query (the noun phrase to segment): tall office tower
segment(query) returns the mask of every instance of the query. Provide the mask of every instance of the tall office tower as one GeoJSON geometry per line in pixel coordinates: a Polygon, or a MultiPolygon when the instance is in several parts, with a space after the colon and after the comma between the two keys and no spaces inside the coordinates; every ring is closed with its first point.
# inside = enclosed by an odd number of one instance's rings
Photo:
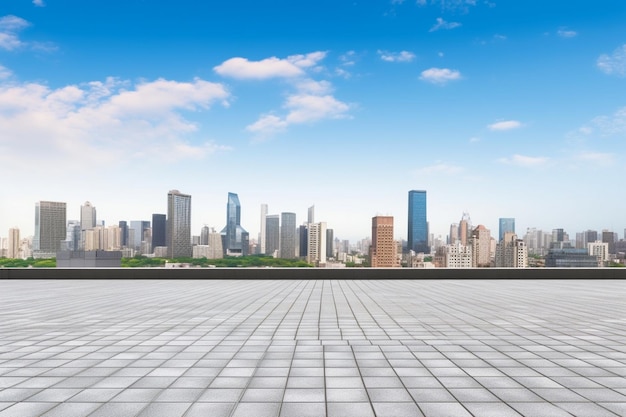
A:
{"type": "Polygon", "coordinates": [[[298,227],[299,257],[304,258],[308,257],[308,230],[307,225],[302,225],[298,227]]]}
{"type": "Polygon", "coordinates": [[[553,237],[552,241],[555,242],[564,242],[565,240],[565,234],[564,229],[553,229],[552,233],[553,237]]]}
{"type": "Polygon", "coordinates": [[[221,233],[223,237],[224,254],[234,256],[248,256],[249,238],[249,233],[240,225],[241,217],[241,207],[237,193],[232,193],[228,192],[227,213],[227,225],[222,229],[221,233]]]}
{"type": "Polygon", "coordinates": [[[266,254],[266,218],[268,211],[268,204],[261,204],[260,215],[260,224],[259,243],[259,247],[258,254],[266,254]]]}
{"type": "Polygon", "coordinates": [[[326,263],[326,222],[321,222],[319,223],[313,223],[308,225],[307,236],[307,253],[306,262],[320,267],[326,263]]]}
{"type": "Polygon", "coordinates": [[[518,239],[516,234],[512,232],[505,232],[503,237],[496,246],[495,261],[495,267],[518,268],[526,268],[528,265],[528,255],[526,243],[522,239],[518,239]]]}
{"type": "Polygon", "coordinates": [[[448,240],[448,244],[453,245],[458,241],[459,241],[459,227],[457,223],[452,223],[450,227],[450,230],[448,240]]]}
{"type": "Polygon", "coordinates": [[[80,222],[81,226],[81,230],[87,230],[92,228],[96,226],[97,222],[96,217],[96,208],[87,200],[81,207],[80,222]]]}
{"type": "Polygon", "coordinates": [[[333,258],[335,257],[334,248],[335,247],[334,230],[332,229],[327,229],[326,235],[327,248],[326,255],[327,259],[329,258],[333,258]]]}
{"type": "Polygon", "coordinates": [[[142,220],[141,221],[137,220],[138,221],[130,221],[130,228],[129,233],[128,246],[129,246],[138,251],[141,251],[142,242],[144,241],[146,232],[150,227],[150,222],[142,220]]]}
{"type": "Polygon", "coordinates": [[[111,225],[106,228],[107,236],[107,243],[106,250],[112,251],[116,251],[121,249],[121,228],[117,225],[111,225]]]}
{"type": "Polygon", "coordinates": [[[429,253],[430,249],[428,245],[427,205],[426,191],[420,190],[410,190],[408,196],[408,238],[407,249],[419,253],[429,253]]]}
{"type": "Polygon", "coordinates": [[[468,242],[471,235],[471,220],[468,212],[463,212],[462,218],[459,223],[459,239],[462,245],[467,246],[468,242]]]}
{"type": "Polygon", "coordinates": [[[71,251],[76,251],[80,249],[82,244],[82,236],[81,225],[80,221],[76,220],[69,220],[67,223],[65,245],[65,249],[71,251]]]}
{"type": "Polygon", "coordinates": [[[272,256],[276,253],[278,256],[278,252],[280,243],[280,220],[279,215],[266,215],[266,240],[265,244],[266,250],[266,254],[272,256]]]}
{"type": "Polygon", "coordinates": [[[308,208],[308,210],[307,223],[310,224],[315,223],[315,218],[314,214],[315,210],[315,206],[314,205],[308,208]]]}
{"type": "Polygon", "coordinates": [[[601,267],[605,265],[610,260],[609,243],[607,242],[594,241],[596,242],[590,242],[587,244],[587,248],[589,255],[597,256],[596,257],[598,261],[598,266],[601,267]]]}
{"type": "Polygon", "coordinates": [[[284,212],[281,215],[280,238],[280,257],[286,259],[294,259],[296,256],[296,245],[297,241],[296,224],[296,213],[284,212]]]}
{"type": "Polygon", "coordinates": [[[66,202],[38,201],[35,207],[35,233],[33,241],[33,251],[37,252],[44,253],[48,256],[48,254],[54,254],[61,249],[61,243],[66,237],[66,202]]]}
{"type": "Polygon", "coordinates": [[[128,225],[126,221],[119,221],[118,226],[119,224],[120,232],[120,241],[121,247],[127,247],[128,245],[128,225]]]}
{"type": "Polygon", "coordinates": [[[394,239],[393,216],[376,216],[372,218],[372,244],[370,250],[370,257],[371,267],[400,267],[397,252],[397,243],[394,239]]]}
{"type": "Polygon", "coordinates": [[[11,259],[15,259],[19,258],[20,246],[20,232],[19,228],[9,228],[8,244],[7,257],[11,259]]]}
{"type": "Polygon", "coordinates": [[[167,228],[166,215],[164,214],[158,214],[152,213],[152,228],[151,247],[154,252],[154,248],[167,246],[166,239],[166,226],[167,228]]]}
{"type": "Polygon", "coordinates": [[[498,242],[502,241],[504,237],[504,234],[508,232],[515,233],[515,218],[499,218],[499,233],[498,242]]]}
{"type": "Polygon", "coordinates": [[[611,231],[606,230],[602,230],[602,242],[607,243],[608,243],[608,248],[609,254],[615,254],[615,243],[617,239],[617,234],[611,231]]]}
{"type": "Polygon", "coordinates": [[[472,251],[473,267],[490,267],[491,249],[491,240],[490,231],[482,225],[478,225],[472,232],[470,243],[472,247],[472,251]]]}
{"type": "Polygon", "coordinates": [[[166,223],[166,236],[167,258],[188,257],[192,257],[191,230],[191,195],[184,194],[177,190],[172,190],[168,192],[168,207],[166,223]]]}
{"type": "Polygon", "coordinates": [[[201,230],[200,241],[200,245],[209,245],[209,235],[211,231],[211,229],[206,225],[204,225],[201,230]]]}
{"type": "Polygon", "coordinates": [[[588,230],[584,232],[583,233],[584,237],[583,238],[583,248],[586,248],[587,243],[592,243],[597,241],[598,239],[598,232],[594,230],[588,230]]]}

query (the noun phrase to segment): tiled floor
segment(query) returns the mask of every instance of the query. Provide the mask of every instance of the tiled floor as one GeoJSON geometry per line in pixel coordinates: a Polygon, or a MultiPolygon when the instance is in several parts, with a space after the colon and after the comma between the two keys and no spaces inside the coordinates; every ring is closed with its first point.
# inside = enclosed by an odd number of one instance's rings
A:
{"type": "Polygon", "coordinates": [[[626,416],[626,281],[172,281],[0,281],[0,417],[63,416],[217,417],[222,416],[334,417],[401,416],[454,417],[626,416]]]}

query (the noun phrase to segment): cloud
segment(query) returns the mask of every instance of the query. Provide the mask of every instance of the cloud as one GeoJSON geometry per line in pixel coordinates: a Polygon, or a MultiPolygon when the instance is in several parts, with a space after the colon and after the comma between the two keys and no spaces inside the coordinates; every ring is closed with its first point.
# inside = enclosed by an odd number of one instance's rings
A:
{"type": "Polygon", "coordinates": [[[319,51],[303,55],[296,55],[290,56],[285,59],[280,59],[276,57],[267,58],[260,61],[249,61],[248,59],[239,57],[232,58],[215,67],[214,71],[222,76],[240,79],[257,79],[259,80],[273,78],[288,78],[301,76],[305,74],[304,70],[313,67],[326,56],[326,52],[319,51]]]}
{"type": "Polygon", "coordinates": [[[377,52],[382,60],[388,62],[412,62],[415,58],[415,54],[411,52],[407,51],[394,52],[390,52],[379,50],[377,52]]]}
{"type": "Polygon", "coordinates": [[[615,75],[622,76],[626,75],[626,43],[613,51],[612,55],[604,54],[598,58],[596,63],[598,68],[605,73],[611,75],[615,75]]]}
{"type": "Polygon", "coordinates": [[[17,37],[17,32],[29,26],[29,22],[19,17],[12,15],[7,15],[0,18],[0,48],[7,50],[13,50],[23,46],[25,44],[17,37]]]}
{"type": "Polygon", "coordinates": [[[35,6],[40,7],[44,7],[45,5],[44,1],[42,0],[33,0],[32,2],[35,6]]]}
{"type": "Polygon", "coordinates": [[[574,159],[590,163],[593,163],[602,166],[607,166],[612,165],[615,161],[615,155],[610,153],[592,152],[583,152],[574,156],[574,159]]]}
{"type": "Polygon", "coordinates": [[[415,2],[420,6],[426,6],[430,5],[438,7],[442,10],[459,10],[464,12],[468,12],[469,8],[477,5],[477,0],[418,0],[415,2]]]}
{"type": "Polygon", "coordinates": [[[432,32],[437,31],[441,29],[448,30],[456,28],[461,26],[461,23],[455,22],[448,22],[444,20],[445,19],[439,17],[436,20],[435,26],[434,24],[428,32],[432,32]]]}
{"type": "Polygon", "coordinates": [[[521,122],[514,120],[509,120],[505,121],[502,121],[491,124],[487,126],[489,130],[496,131],[506,131],[515,129],[519,128],[523,126],[521,122]]]}
{"type": "Polygon", "coordinates": [[[442,163],[436,163],[436,164],[420,168],[414,171],[414,174],[420,176],[429,176],[433,175],[437,176],[444,175],[452,175],[460,173],[464,171],[464,168],[459,166],[442,163]]]}
{"type": "Polygon", "coordinates": [[[55,89],[36,83],[12,84],[0,84],[0,159],[4,162],[29,160],[39,164],[64,164],[57,161],[74,161],[81,164],[102,165],[109,161],[121,161],[146,152],[167,162],[188,157],[193,149],[200,157],[221,148],[209,141],[199,144],[191,144],[190,137],[198,134],[199,126],[184,117],[183,112],[196,111],[209,108],[213,103],[226,103],[230,95],[222,85],[198,79],[186,83],[162,79],[135,85],[113,78],[103,81],[95,81],[79,85],[70,85],[55,89]]]}
{"type": "Polygon", "coordinates": [[[444,84],[450,81],[453,81],[461,79],[461,75],[459,71],[445,68],[431,68],[421,72],[420,80],[421,80],[435,84],[444,84]]]}
{"type": "Polygon", "coordinates": [[[557,31],[557,35],[560,37],[565,38],[571,38],[576,37],[578,33],[577,32],[572,30],[568,30],[567,28],[561,28],[557,31]]]}
{"type": "Polygon", "coordinates": [[[514,165],[522,167],[537,167],[542,166],[549,162],[550,159],[546,157],[533,157],[516,154],[509,158],[500,158],[498,161],[504,164],[510,165],[514,165]]]}
{"type": "Polygon", "coordinates": [[[0,80],[3,80],[8,78],[12,76],[12,72],[7,68],[1,65],[0,66],[0,80]]]}
{"type": "Polygon", "coordinates": [[[597,133],[598,135],[607,137],[609,136],[620,135],[626,133],[626,107],[622,107],[610,116],[599,116],[592,119],[590,123],[579,128],[578,132],[588,136],[597,133]]]}
{"type": "Polygon", "coordinates": [[[283,107],[288,110],[287,114],[282,117],[272,114],[263,115],[254,123],[246,127],[247,131],[257,134],[262,138],[275,133],[284,131],[288,126],[296,124],[310,123],[324,119],[338,119],[347,117],[347,112],[351,109],[349,105],[336,99],[331,95],[320,95],[301,93],[303,94],[295,94],[288,97],[283,107]]]}

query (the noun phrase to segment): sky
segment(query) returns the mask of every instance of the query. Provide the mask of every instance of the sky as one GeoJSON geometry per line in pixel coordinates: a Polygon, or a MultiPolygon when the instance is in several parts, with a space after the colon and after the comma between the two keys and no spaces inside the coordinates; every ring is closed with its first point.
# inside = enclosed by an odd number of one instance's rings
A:
{"type": "Polygon", "coordinates": [[[269,204],[269,215],[295,211],[298,225],[306,221],[307,207],[315,205],[315,221],[326,221],[336,237],[353,241],[370,236],[373,215],[394,215],[396,238],[407,239],[408,190],[427,190],[430,232],[443,236],[468,211],[473,225],[484,224],[496,237],[499,217],[514,217],[519,236],[532,226],[547,231],[561,227],[572,236],[586,229],[622,231],[626,228],[626,201],[623,183],[626,171],[626,1],[444,0],[191,1],[14,0],[0,4],[0,237],[8,235],[8,228],[19,227],[23,237],[34,234],[34,203],[43,200],[67,202],[67,219],[79,219],[80,205],[90,200],[104,224],[149,219],[153,213],[166,213],[167,191],[175,189],[192,196],[192,233],[197,235],[204,224],[221,231],[226,222],[227,192],[237,192],[242,206],[242,225],[254,239],[260,230],[260,204],[269,204]]]}

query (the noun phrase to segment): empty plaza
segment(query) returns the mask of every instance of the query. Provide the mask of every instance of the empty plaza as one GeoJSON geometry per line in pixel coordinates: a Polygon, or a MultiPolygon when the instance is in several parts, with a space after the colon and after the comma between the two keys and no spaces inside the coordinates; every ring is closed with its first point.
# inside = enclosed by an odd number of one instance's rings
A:
{"type": "Polygon", "coordinates": [[[0,417],[62,416],[275,417],[353,417],[420,416],[433,417],[582,416],[626,416],[626,280],[166,280],[0,280],[0,417]]]}

